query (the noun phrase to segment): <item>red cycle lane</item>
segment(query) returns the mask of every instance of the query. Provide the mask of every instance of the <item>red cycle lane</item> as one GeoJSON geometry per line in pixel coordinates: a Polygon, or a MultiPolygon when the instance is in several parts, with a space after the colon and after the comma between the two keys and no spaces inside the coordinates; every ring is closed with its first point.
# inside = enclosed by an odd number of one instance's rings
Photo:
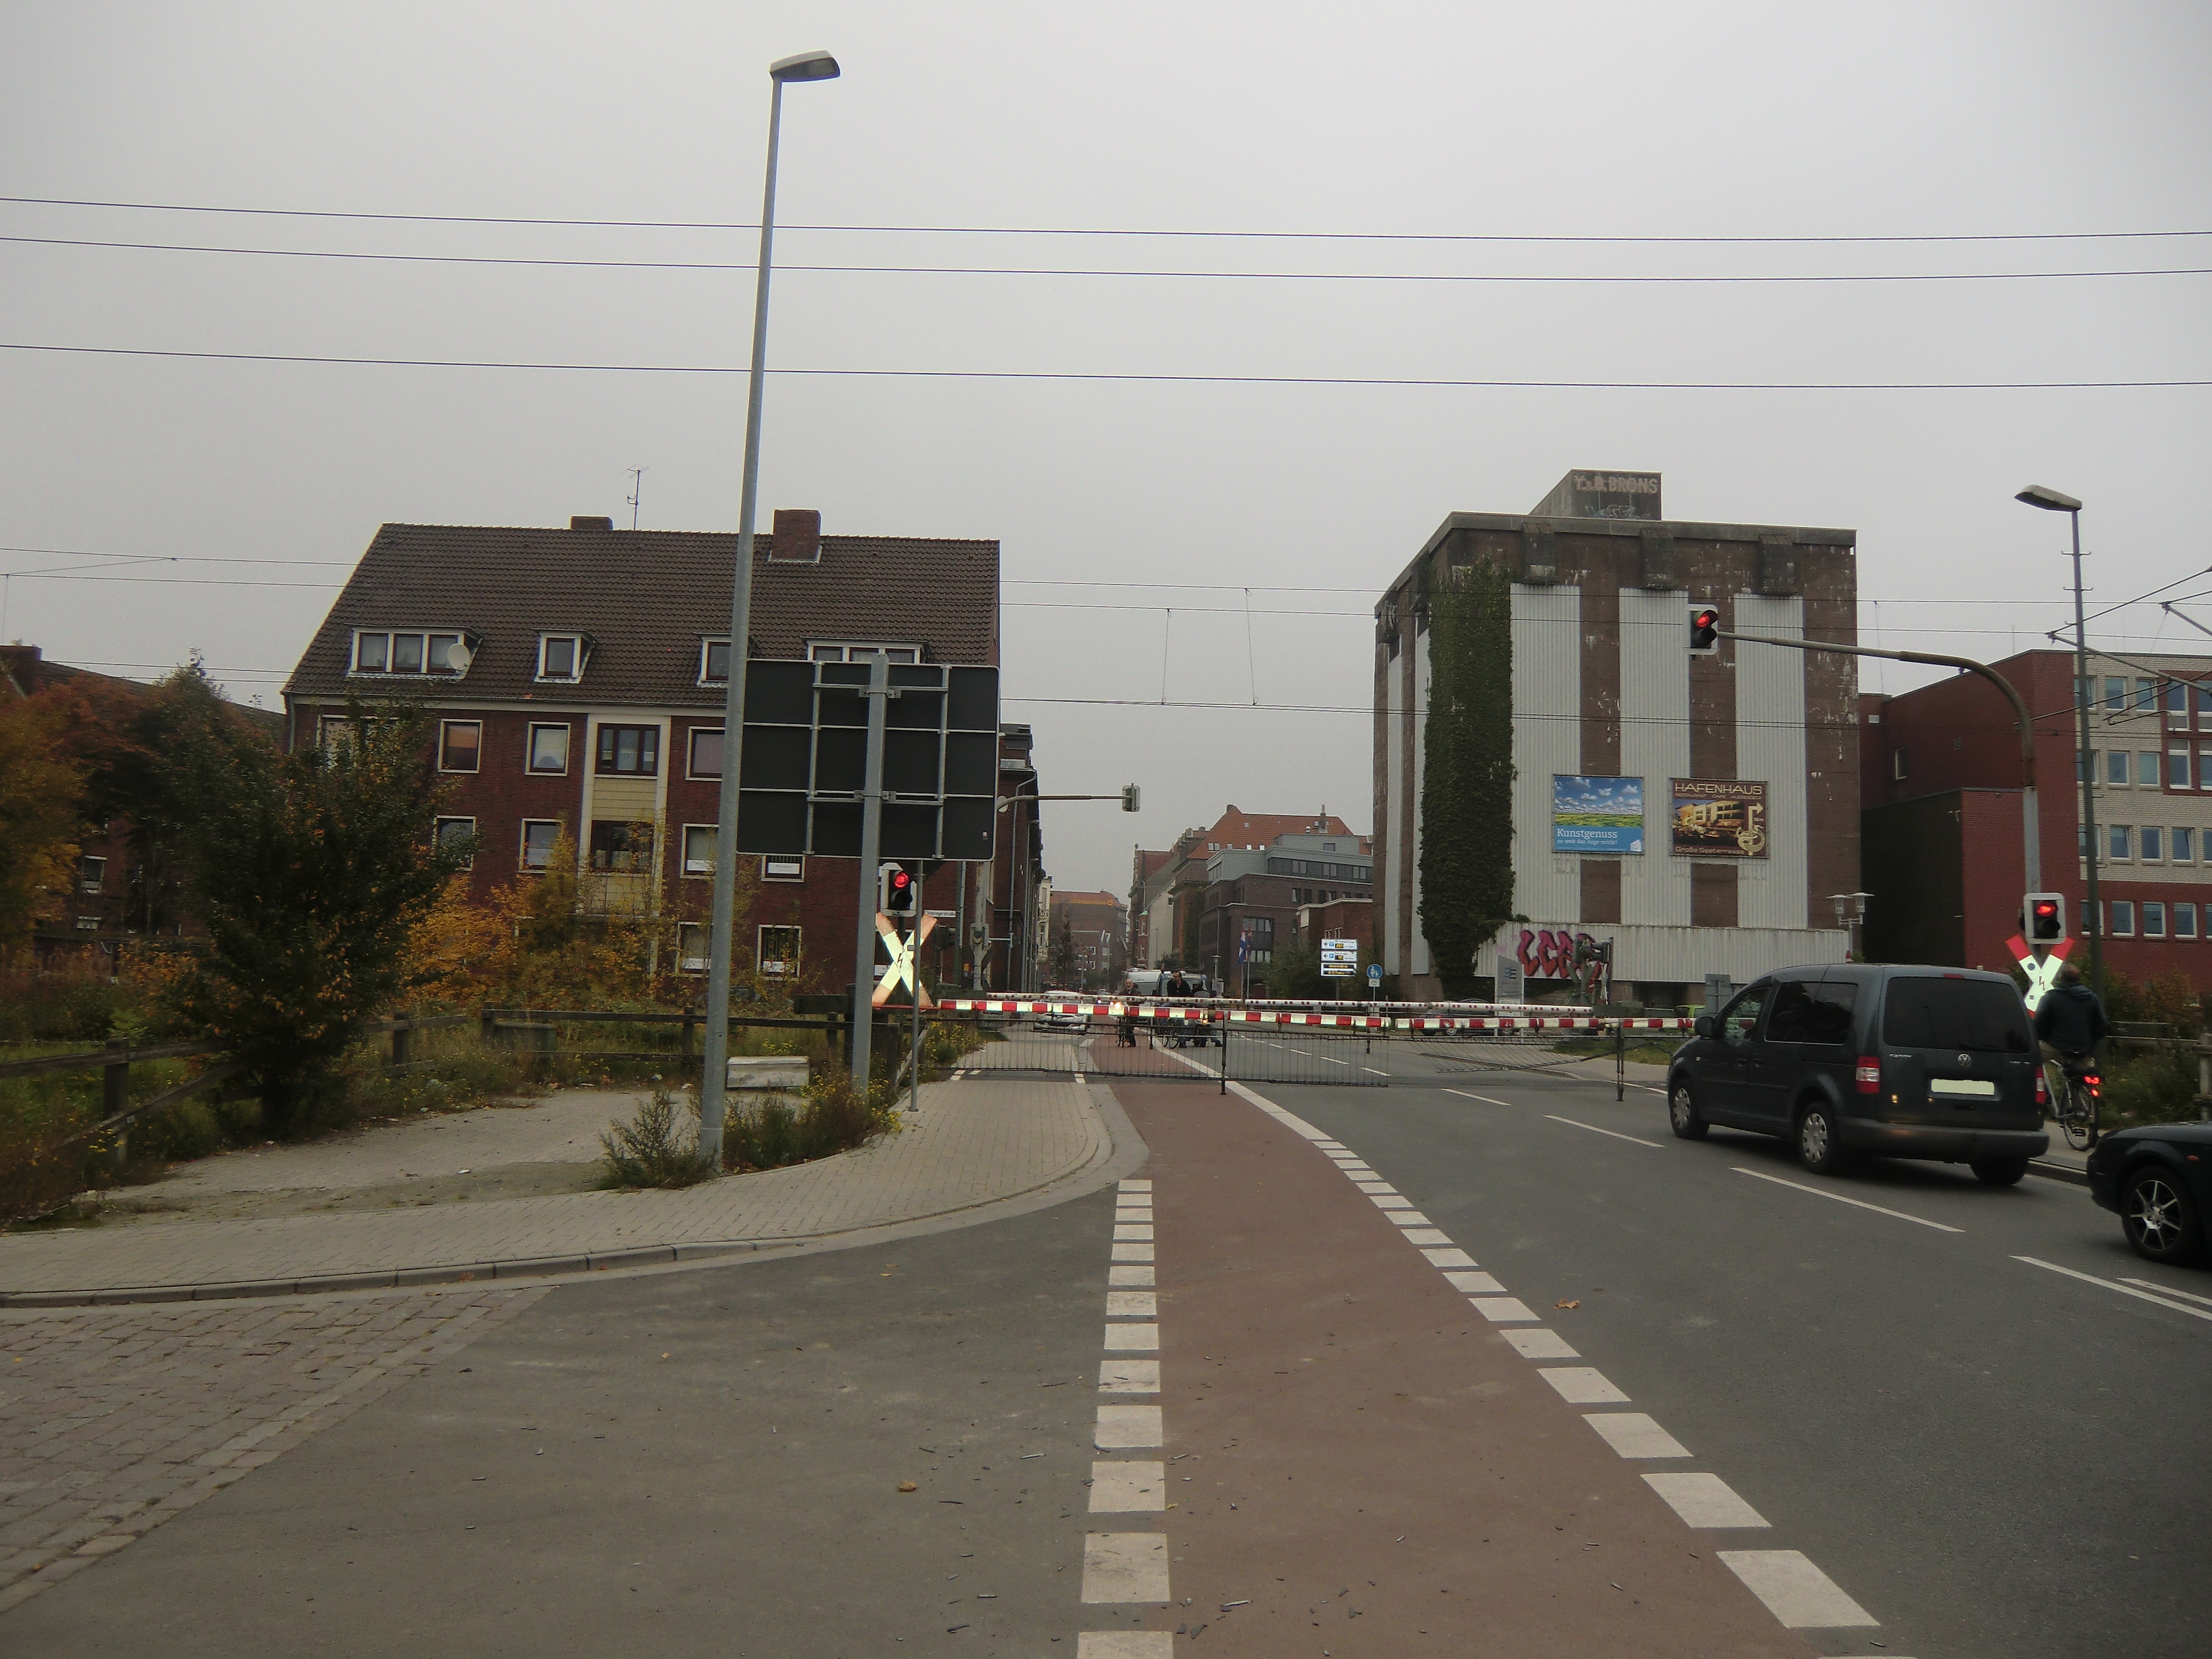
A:
{"type": "MultiPolygon", "coordinates": [[[[1225,1654],[1371,1656],[1491,1651],[1543,1655],[1809,1656],[1815,1649],[1783,1626],[1717,1559],[1716,1550],[1746,1539],[1689,1528],[1639,1477],[1646,1467],[1619,1456],[1320,1149],[1243,1099],[1198,1085],[1114,1080],[1115,1091],[1152,1150],[1161,1361],[1173,1607],[1141,1620],[1225,1654]]],[[[1452,1240],[1480,1259],[1481,1240],[1452,1240]]]]}

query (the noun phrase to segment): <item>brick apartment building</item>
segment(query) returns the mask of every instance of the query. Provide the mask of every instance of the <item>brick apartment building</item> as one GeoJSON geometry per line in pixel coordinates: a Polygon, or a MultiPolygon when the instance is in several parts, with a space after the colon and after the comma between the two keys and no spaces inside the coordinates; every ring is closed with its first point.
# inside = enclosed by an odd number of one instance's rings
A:
{"type": "MultiPolygon", "coordinates": [[[[2087,681],[2077,686],[2072,653],[2026,652],[1995,665],[2027,702],[2035,731],[2042,889],[2068,895],[2069,923],[2078,937],[2087,930],[2086,841],[2081,823],[2076,696],[2091,708],[2090,750],[2106,963],[2136,979],[2179,972],[2203,988],[2212,983],[2212,654],[2090,659],[2087,681]]],[[[1863,887],[1869,894],[1863,946],[1869,958],[2007,969],[2026,881],[2018,731],[2008,702],[1977,676],[1958,675],[1899,696],[1860,697],[1863,887]]]]}
{"type": "Polygon", "coordinates": [[[1078,988],[1113,982],[1126,963],[1126,920],[1121,899],[1107,891],[1054,891],[1050,895],[1048,957],[1055,960],[1064,927],[1073,945],[1075,984],[1063,988],[1078,988]]]}
{"type": "Polygon", "coordinates": [[[1198,965],[1233,998],[1267,996],[1267,980],[1277,952],[1299,943],[1301,917],[1310,908],[1347,898],[1365,899],[1372,894],[1373,866],[1364,838],[1309,833],[1279,834],[1263,848],[1224,848],[1209,855],[1200,917],[1198,965]]]}
{"type": "MultiPolygon", "coordinates": [[[[547,870],[560,847],[571,848],[586,909],[669,918],[684,969],[704,975],[730,655],[727,626],[736,538],[726,533],[617,531],[606,518],[576,517],[567,529],[387,525],[380,529],[286,685],[286,743],[327,741],[346,718],[346,699],[404,693],[427,700],[437,717],[437,763],[453,792],[439,833],[477,837],[471,880],[477,897],[547,870]]],[[[1000,657],[997,542],[821,535],[818,513],[778,511],[773,533],[755,538],[750,657],[996,665],[1000,657]]],[[[860,878],[854,860],[796,856],[747,858],[750,901],[737,927],[736,964],[809,990],[840,990],[851,977],[860,878]]],[[[937,866],[926,873],[922,906],[943,914],[936,969],[950,978],[957,919],[983,922],[991,940],[981,965],[987,983],[1005,985],[1030,940],[1018,900],[1035,887],[1041,848],[1034,807],[1001,810],[993,861],[937,866]]],[[[1001,728],[999,795],[1036,793],[1027,727],[1001,728]]]]}
{"type": "MultiPolygon", "coordinates": [[[[1128,917],[1130,966],[1151,969],[1171,959],[1183,967],[1206,971],[1200,922],[1209,884],[1208,861],[1222,851],[1264,851],[1279,836],[1313,834],[1338,844],[1331,852],[1355,851],[1364,859],[1369,844],[1325,808],[1315,815],[1249,813],[1231,804],[1210,828],[1185,830],[1167,850],[1133,849],[1128,917]]],[[[1319,878],[1293,884],[1318,891],[1331,885],[1319,878]]]]}
{"type": "Polygon", "coordinates": [[[1859,854],[1851,747],[1856,678],[1853,659],[1726,641],[1713,657],[1687,654],[1687,602],[1717,605],[1724,629],[1856,643],[1856,532],[1850,530],[1670,520],[1662,516],[1659,474],[1571,472],[1529,514],[1452,513],[1376,605],[1374,776],[1380,957],[1401,997],[1429,1000],[1443,993],[1420,923],[1424,740],[1431,684],[1428,598],[1479,566],[1510,575],[1511,797],[1468,808],[1510,815],[1514,913],[1528,917],[1476,951],[1474,991],[1486,994],[1497,952],[1517,954],[1535,996],[1563,994],[1577,935],[1613,942],[1616,996],[1670,1006],[1711,971],[1744,980],[1790,963],[1841,959],[1849,945],[1827,896],[1858,887],[1859,854]],[[1706,832],[1729,813],[1734,836],[1706,832]]]}

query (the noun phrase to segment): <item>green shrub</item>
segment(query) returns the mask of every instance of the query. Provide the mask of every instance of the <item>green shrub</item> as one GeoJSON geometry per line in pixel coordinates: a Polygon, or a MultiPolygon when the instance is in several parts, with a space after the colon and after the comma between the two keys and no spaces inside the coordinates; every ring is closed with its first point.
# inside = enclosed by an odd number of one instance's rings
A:
{"type": "Polygon", "coordinates": [[[678,1112],[680,1096],[658,1088],[641,1102],[629,1123],[612,1125],[600,1138],[607,1167],[606,1185],[619,1187],[683,1188],[702,1182],[715,1173],[710,1160],[698,1150],[696,1131],[689,1137],[682,1134],[678,1112]]]}
{"type": "Polygon", "coordinates": [[[2100,1121],[2106,1128],[2118,1128],[2138,1123],[2165,1123],[2195,1120],[2197,1115],[2198,1061],[2193,1053],[2179,1048],[2136,1052],[2106,1065],[2102,1073],[2100,1121]]]}
{"type": "Polygon", "coordinates": [[[839,1068],[820,1068],[796,1106],[776,1097],[731,1112],[725,1121],[724,1167],[732,1170],[767,1170],[812,1160],[863,1146],[899,1129],[896,1105],[902,1091],[879,1080],[865,1100],[854,1087],[850,1075],[839,1068]]]}

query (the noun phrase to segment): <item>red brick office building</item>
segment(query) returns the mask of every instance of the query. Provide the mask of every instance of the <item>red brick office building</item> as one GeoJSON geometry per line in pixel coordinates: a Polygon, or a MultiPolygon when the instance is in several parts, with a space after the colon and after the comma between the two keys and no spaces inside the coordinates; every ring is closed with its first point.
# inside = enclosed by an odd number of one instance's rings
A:
{"type": "MultiPolygon", "coordinates": [[[[586,903],[611,913],[653,912],[674,922],[672,943],[687,970],[703,974],[722,762],[730,596],[737,538],[726,533],[616,531],[608,518],[578,518],[567,529],[387,525],[379,530],[284,690],[287,744],[327,740],[348,700],[404,693],[426,699],[436,713],[438,763],[453,792],[439,833],[476,836],[472,884],[477,897],[545,870],[561,846],[572,847],[586,903]]],[[[777,512],[773,533],[755,538],[750,656],[996,665],[999,660],[999,546],[995,541],[823,535],[816,512],[777,512]]],[[[859,872],[853,859],[749,857],[755,892],[737,927],[736,963],[807,989],[840,990],[853,975],[859,872]]],[[[922,906],[942,913],[940,971],[950,977],[956,918],[988,924],[988,983],[1005,984],[1010,951],[1027,942],[1007,900],[1038,872],[1007,869],[1009,848],[1042,857],[1031,807],[1000,813],[1000,855],[988,864],[946,864],[927,872],[922,906]]],[[[1036,793],[1026,732],[1006,732],[1000,793],[1036,793]]]]}
{"type": "MultiPolygon", "coordinates": [[[[2089,659],[2090,673],[2079,692],[2070,652],[2028,651],[1995,665],[2027,702],[2035,733],[2041,889],[2067,895],[2070,926],[2078,937],[2087,928],[2086,844],[2081,820],[2076,695],[2089,702],[2091,729],[2087,767],[2093,779],[2106,962],[2134,979],[2180,972],[2200,988],[2212,988],[2212,654],[2089,659]]],[[[2008,700],[1977,676],[1961,674],[1894,697],[1860,697],[1863,886],[1870,895],[1863,944],[1869,957],[2006,969],[2026,884],[2019,728],[2008,700]]]]}

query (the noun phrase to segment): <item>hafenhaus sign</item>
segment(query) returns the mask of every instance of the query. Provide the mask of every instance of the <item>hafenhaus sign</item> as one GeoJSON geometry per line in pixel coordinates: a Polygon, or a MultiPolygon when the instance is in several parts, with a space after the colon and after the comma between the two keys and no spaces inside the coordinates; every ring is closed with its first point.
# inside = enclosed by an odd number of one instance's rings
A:
{"type": "Polygon", "coordinates": [[[1767,784],[1763,781],[1672,779],[1671,850],[1674,854],[1705,858],[1764,858],[1768,855],[1767,784]]]}

